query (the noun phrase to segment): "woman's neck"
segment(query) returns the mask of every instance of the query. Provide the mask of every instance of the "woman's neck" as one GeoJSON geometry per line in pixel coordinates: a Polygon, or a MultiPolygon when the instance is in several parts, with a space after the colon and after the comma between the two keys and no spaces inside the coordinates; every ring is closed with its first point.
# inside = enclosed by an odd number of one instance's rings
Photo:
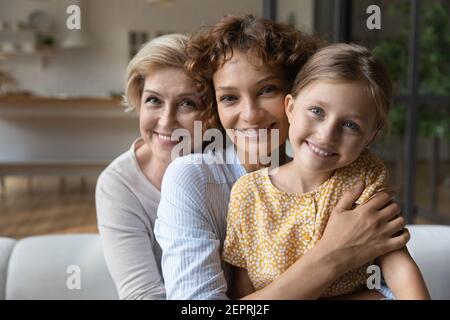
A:
{"type": "Polygon", "coordinates": [[[152,153],[150,149],[144,141],[142,144],[135,149],[136,158],[140,168],[143,173],[148,180],[159,190],[161,190],[162,179],[167,168],[170,163],[165,163],[156,158],[152,153]]]}

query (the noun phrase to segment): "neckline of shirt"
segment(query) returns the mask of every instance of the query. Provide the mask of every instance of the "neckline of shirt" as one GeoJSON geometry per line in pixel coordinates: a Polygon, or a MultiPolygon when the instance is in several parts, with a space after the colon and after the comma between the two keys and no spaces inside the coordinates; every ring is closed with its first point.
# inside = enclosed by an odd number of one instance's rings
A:
{"type": "Polygon", "coordinates": [[[330,177],[322,183],[315,189],[305,193],[299,194],[301,193],[289,192],[281,190],[273,184],[269,174],[269,169],[271,168],[264,168],[260,170],[259,169],[259,174],[263,176],[264,181],[268,186],[271,190],[278,194],[287,196],[293,198],[291,197],[300,198],[312,198],[332,183],[335,179],[337,170],[333,173],[331,177],[330,177]]]}

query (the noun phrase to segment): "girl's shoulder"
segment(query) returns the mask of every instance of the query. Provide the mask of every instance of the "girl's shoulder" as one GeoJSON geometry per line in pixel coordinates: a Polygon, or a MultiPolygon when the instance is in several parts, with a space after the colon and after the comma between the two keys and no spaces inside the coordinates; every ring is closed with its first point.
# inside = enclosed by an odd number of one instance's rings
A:
{"type": "Polygon", "coordinates": [[[366,148],[355,161],[345,167],[341,168],[336,171],[336,175],[338,179],[342,179],[348,181],[350,180],[354,182],[358,181],[366,181],[366,183],[374,179],[379,176],[387,174],[387,169],[383,162],[378,156],[371,152],[366,148]]]}
{"type": "Polygon", "coordinates": [[[375,154],[371,152],[367,149],[365,149],[355,161],[345,167],[339,169],[344,172],[364,172],[371,171],[375,169],[384,168],[385,166],[382,160],[375,154]]]}
{"type": "Polygon", "coordinates": [[[265,183],[268,175],[268,168],[263,168],[243,175],[238,179],[233,187],[233,189],[247,189],[251,188],[256,187],[265,183]]]}

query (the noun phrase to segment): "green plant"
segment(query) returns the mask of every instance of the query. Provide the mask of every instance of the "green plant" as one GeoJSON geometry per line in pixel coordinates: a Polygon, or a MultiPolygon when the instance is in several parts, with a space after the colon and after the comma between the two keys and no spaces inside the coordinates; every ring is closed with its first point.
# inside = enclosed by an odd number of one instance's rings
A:
{"type": "MultiPolygon", "coordinates": [[[[420,86],[419,95],[437,95],[450,96],[450,61],[449,57],[450,47],[450,10],[448,1],[432,0],[422,2],[419,65],[419,72],[420,86]]],[[[409,24],[404,24],[391,36],[378,42],[373,51],[386,65],[393,81],[396,94],[407,94],[407,83],[409,24]]],[[[438,136],[450,139],[450,106],[442,106],[438,109],[434,106],[423,105],[418,107],[418,134],[424,137],[438,136]]],[[[390,112],[390,132],[400,136],[404,135],[407,107],[403,105],[395,105],[390,112]]],[[[399,1],[391,2],[385,1],[388,16],[395,18],[407,18],[409,13],[410,1],[399,1]]]]}

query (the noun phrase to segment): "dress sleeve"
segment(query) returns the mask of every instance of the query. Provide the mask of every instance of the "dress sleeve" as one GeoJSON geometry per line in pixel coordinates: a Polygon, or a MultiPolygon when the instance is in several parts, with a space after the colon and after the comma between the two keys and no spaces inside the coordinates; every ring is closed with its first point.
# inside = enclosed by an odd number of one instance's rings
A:
{"type": "Polygon", "coordinates": [[[230,199],[229,209],[227,217],[227,227],[226,238],[224,243],[224,247],[222,255],[222,259],[229,264],[242,268],[247,268],[245,256],[245,239],[243,231],[245,227],[244,218],[245,213],[244,211],[247,206],[245,205],[248,199],[242,199],[242,194],[243,180],[244,177],[240,178],[233,187],[231,192],[230,199]]]}
{"type": "Polygon", "coordinates": [[[153,235],[153,231],[148,229],[143,219],[146,215],[140,203],[133,193],[114,174],[108,173],[100,176],[96,186],[96,203],[98,227],[101,238],[106,263],[118,291],[119,299],[133,299],[158,300],[165,299],[165,291],[160,269],[153,250],[156,240],[153,235]]]}
{"type": "Polygon", "coordinates": [[[201,165],[178,163],[176,159],[169,166],[164,175],[161,192],[161,199],[158,209],[158,217],[155,223],[155,236],[162,249],[162,271],[168,299],[193,300],[213,300],[228,299],[226,295],[227,289],[227,283],[222,267],[220,255],[221,242],[216,233],[211,215],[208,209],[206,192],[207,176],[201,165]]]}
{"type": "Polygon", "coordinates": [[[356,204],[360,205],[368,200],[379,191],[387,187],[388,183],[388,172],[386,167],[382,161],[375,155],[367,151],[360,156],[360,157],[355,164],[356,170],[360,172],[360,179],[364,181],[365,185],[365,188],[363,192],[356,202],[356,204]]]}

